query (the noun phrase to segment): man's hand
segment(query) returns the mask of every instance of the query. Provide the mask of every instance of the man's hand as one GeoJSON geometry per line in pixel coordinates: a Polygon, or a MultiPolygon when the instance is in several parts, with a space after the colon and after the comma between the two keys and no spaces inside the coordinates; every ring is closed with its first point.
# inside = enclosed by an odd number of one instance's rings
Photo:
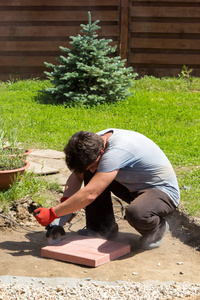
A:
{"type": "Polygon", "coordinates": [[[46,208],[39,208],[34,211],[34,215],[36,219],[42,226],[46,226],[50,224],[54,219],[58,218],[55,213],[52,207],[50,209],[46,208]]]}

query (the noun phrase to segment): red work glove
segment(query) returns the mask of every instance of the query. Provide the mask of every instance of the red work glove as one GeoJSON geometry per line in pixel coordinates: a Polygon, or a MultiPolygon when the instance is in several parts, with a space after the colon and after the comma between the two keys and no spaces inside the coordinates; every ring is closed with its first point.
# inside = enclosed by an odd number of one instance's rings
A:
{"type": "Polygon", "coordinates": [[[36,219],[42,226],[46,226],[50,224],[54,219],[58,218],[55,213],[52,207],[50,209],[46,208],[39,208],[34,211],[34,215],[36,219]]]}
{"type": "Polygon", "coordinates": [[[61,203],[65,202],[69,197],[62,197],[60,200],[61,203]]]}

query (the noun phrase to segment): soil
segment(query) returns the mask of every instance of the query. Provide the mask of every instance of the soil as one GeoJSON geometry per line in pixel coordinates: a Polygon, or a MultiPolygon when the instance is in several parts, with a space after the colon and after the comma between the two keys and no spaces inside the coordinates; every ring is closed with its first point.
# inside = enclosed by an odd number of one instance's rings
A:
{"type": "MultiPolygon", "coordinates": [[[[200,283],[200,219],[189,217],[184,210],[180,208],[166,219],[170,226],[170,230],[166,236],[161,247],[153,250],[144,251],[139,248],[139,239],[140,235],[124,220],[122,211],[124,203],[113,197],[113,201],[116,219],[119,226],[119,235],[116,241],[131,244],[131,253],[101,266],[94,268],[69,263],[41,257],[41,248],[48,245],[45,228],[39,225],[33,216],[33,211],[38,205],[32,201],[31,197],[28,199],[21,199],[13,204],[12,208],[6,213],[0,214],[0,276],[5,275],[35,277],[51,277],[90,278],[93,280],[110,281],[133,281],[135,282],[149,280],[200,283]]],[[[42,160],[43,169],[44,171],[44,163],[53,168],[63,162],[63,168],[59,168],[57,173],[48,177],[60,179],[60,184],[69,173],[64,164],[63,157],[59,158],[52,158],[33,155],[28,160],[36,163],[42,160]]],[[[71,222],[71,226],[65,226],[66,238],[76,234],[77,230],[85,226],[85,213],[82,209],[71,222]]],[[[60,194],[55,197],[58,202],[60,194]]]]}

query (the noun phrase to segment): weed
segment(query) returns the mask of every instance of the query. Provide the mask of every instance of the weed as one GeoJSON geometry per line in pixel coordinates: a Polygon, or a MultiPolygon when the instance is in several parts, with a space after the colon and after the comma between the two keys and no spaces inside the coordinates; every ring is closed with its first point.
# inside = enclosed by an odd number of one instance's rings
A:
{"type": "Polygon", "coordinates": [[[188,69],[188,66],[184,65],[181,71],[181,75],[180,73],[179,76],[180,78],[184,78],[188,80],[191,80],[191,74],[193,70],[194,69],[188,69]]]}

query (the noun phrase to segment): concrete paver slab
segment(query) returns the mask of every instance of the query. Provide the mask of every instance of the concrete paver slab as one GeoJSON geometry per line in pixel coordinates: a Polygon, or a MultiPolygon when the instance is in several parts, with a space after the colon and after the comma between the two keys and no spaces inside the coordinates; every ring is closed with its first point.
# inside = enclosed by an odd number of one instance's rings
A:
{"type": "Polygon", "coordinates": [[[41,249],[41,256],[54,259],[73,263],[92,267],[96,267],[109,262],[109,261],[114,260],[126,254],[130,253],[131,249],[130,250],[130,245],[104,239],[99,238],[82,236],[78,235],[73,236],[73,237],[66,239],[62,241],[58,244],[53,246],[46,246],[41,249]]]}

